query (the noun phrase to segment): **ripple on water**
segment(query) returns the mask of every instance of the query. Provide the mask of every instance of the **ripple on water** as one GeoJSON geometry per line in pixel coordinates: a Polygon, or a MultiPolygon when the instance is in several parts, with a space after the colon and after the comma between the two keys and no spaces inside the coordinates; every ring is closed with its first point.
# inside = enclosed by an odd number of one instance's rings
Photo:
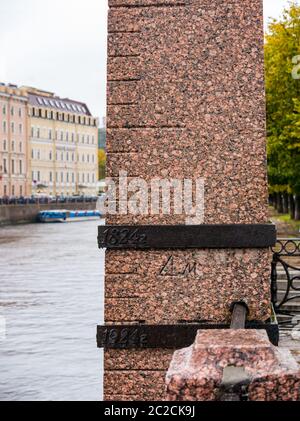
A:
{"type": "Polygon", "coordinates": [[[7,334],[5,340],[0,341],[0,379],[0,400],[100,400],[102,393],[102,356],[95,343],[96,325],[103,322],[103,289],[104,255],[97,247],[97,225],[103,222],[95,221],[70,224],[34,224],[18,226],[0,227],[0,317],[5,317],[7,334]]]}

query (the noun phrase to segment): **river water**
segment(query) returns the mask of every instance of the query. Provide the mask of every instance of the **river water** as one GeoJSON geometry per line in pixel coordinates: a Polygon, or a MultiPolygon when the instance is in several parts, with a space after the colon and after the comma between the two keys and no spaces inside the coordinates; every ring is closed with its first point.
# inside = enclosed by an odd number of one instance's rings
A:
{"type": "Polygon", "coordinates": [[[16,226],[0,227],[0,400],[18,401],[25,400],[67,400],[78,401],[82,400],[99,401],[102,395],[102,352],[96,348],[96,325],[103,322],[103,297],[104,252],[97,249],[97,226],[104,222],[98,221],[50,224],[35,224],[16,226]]]}

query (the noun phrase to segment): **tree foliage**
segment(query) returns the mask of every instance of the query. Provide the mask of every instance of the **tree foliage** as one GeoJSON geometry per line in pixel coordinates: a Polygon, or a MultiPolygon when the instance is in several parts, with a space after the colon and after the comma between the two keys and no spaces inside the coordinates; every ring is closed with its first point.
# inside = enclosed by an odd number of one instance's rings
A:
{"type": "Polygon", "coordinates": [[[105,178],[106,160],[106,154],[104,149],[99,149],[98,152],[98,157],[99,175],[99,180],[103,180],[105,178]]]}
{"type": "Polygon", "coordinates": [[[270,22],[266,38],[265,51],[266,73],[267,117],[268,151],[268,167],[271,192],[279,192],[300,193],[300,6],[293,2],[284,12],[280,20],[274,20],[270,22]]]}

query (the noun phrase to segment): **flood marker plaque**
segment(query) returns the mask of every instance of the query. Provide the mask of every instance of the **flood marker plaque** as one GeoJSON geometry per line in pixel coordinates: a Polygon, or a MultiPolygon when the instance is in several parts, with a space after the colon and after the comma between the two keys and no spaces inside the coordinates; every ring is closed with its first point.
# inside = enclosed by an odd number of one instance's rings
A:
{"type": "Polygon", "coordinates": [[[98,231],[98,242],[99,248],[118,249],[187,249],[193,248],[197,249],[214,248],[218,249],[227,248],[260,248],[273,247],[276,242],[276,229],[274,224],[253,224],[245,225],[237,224],[235,225],[204,225],[186,226],[182,225],[158,226],[99,226],[98,231]]]}

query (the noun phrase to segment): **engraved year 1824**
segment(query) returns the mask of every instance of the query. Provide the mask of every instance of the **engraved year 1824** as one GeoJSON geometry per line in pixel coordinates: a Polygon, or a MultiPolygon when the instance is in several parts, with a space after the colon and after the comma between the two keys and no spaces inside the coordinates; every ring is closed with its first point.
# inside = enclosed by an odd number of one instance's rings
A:
{"type": "Polygon", "coordinates": [[[147,241],[147,236],[140,232],[139,228],[132,228],[134,229],[124,228],[120,229],[114,228],[108,228],[104,230],[99,239],[99,243],[105,247],[113,246],[111,247],[126,246],[133,246],[131,247],[137,246],[146,245],[147,241]]]}

